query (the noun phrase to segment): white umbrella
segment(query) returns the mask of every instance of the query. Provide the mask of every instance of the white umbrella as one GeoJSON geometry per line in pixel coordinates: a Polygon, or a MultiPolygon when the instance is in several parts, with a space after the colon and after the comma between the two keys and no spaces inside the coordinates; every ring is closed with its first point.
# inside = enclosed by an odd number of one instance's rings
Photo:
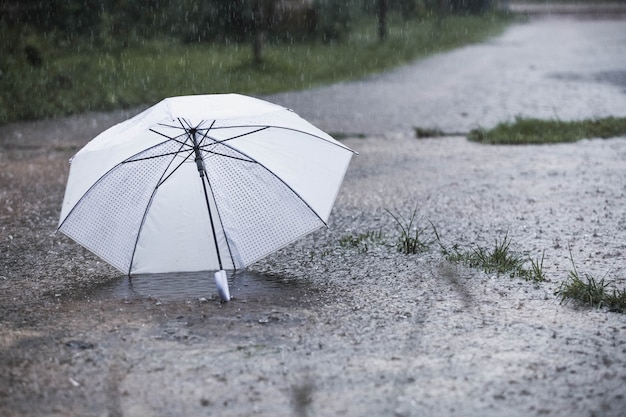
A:
{"type": "MultiPolygon", "coordinates": [[[[73,157],[58,229],[71,238],[126,274],[202,271],[218,271],[243,268],[326,224],[349,162],[354,152],[288,109],[255,98],[234,94],[173,97],[166,99],[136,116],[105,131],[92,140],[73,157]]],[[[223,271],[216,278],[226,280],[223,271]]]]}

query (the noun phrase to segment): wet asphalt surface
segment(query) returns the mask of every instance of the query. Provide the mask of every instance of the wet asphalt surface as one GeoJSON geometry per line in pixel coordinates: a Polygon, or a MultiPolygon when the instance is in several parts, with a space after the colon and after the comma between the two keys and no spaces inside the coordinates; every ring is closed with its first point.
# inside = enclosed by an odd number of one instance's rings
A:
{"type": "Polygon", "coordinates": [[[220,305],[214,290],[203,292],[202,276],[176,294],[171,285],[129,281],[69,240],[54,233],[68,168],[67,159],[88,139],[134,111],[86,114],[57,120],[15,124],[0,128],[0,214],[2,235],[0,289],[0,415],[13,416],[392,416],[597,416],[622,417],[626,408],[626,314],[560,304],[554,293],[571,268],[571,255],[580,271],[626,284],[626,137],[546,146],[488,146],[471,143],[460,136],[418,140],[412,135],[415,126],[461,132],[520,116],[568,119],[626,115],[626,20],[550,17],[512,26],[501,36],[487,42],[438,55],[369,79],[265,98],[288,106],[329,132],[366,133],[366,137],[346,137],[343,142],[360,153],[350,167],[327,229],[318,231],[252,266],[248,274],[233,278],[234,301],[220,305]],[[446,244],[487,246],[508,235],[515,250],[536,259],[544,252],[547,281],[535,284],[445,262],[436,248],[413,257],[397,253],[394,242],[399,230],[386,209],[408,217],[414,209],[420,228],[435,224],[446,244]],[[367,248],[340,244],[342,237],[380,232],[385,238],[369,240],[367,248]]]}
{"type": "Polygon", "coordinates": [[[511,121],[517,116],[569,120],[610,116],[626,116],[626,21],[585,19],[574,17],[546,17],[533,19],[532,24],[520,24],[509,29],[501,36],[481,44],[469,46],[447,53],[434,56],[396,70],[355,82],[340,83],[307,91],[290,92],[266,97],[270,100],[291,108],[323,129],[332,132],[384,135],[411,131],[414,127],[437,128],[446,132],[465,133],[476,127],[491,127],[502,121],[511,121]]]}

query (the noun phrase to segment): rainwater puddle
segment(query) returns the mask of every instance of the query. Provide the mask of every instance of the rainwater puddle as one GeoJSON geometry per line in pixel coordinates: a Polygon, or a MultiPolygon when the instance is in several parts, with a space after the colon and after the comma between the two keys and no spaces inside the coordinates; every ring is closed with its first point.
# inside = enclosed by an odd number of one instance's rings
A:
{"type": "MultiPolygon", "coordinates": [[[[101,299],[134,299],[149,298],[164,302],[206,299],[218,299],[217,290],[214,279],[214,272],[202,272],[153,274],[137,275],[130,277],[122,277],[117,281],[90,294],[90,298],[101,299]]],[[[257,272],[243,270],[234,272],[228,270],[228,279],[231,297],[235,300],[243,301],[273,298],[282,298],[287,295],[292,297],[304,292],[309,284],[300,281],[287,279],[279,276],[262,274],[257,272]]]]}

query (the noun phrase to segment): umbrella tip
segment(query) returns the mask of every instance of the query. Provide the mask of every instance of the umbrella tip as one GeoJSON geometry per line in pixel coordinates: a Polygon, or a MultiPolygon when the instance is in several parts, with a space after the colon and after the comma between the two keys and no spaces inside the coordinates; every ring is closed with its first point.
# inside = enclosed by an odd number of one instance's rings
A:
{"type": "Polygon", "coordinates": [[[223,302],[227,302],[231,300],[228,283],[226,271],[220,270],[215,273],[215,282],[217,287],[218,293],[220,297],[223,302]]]}

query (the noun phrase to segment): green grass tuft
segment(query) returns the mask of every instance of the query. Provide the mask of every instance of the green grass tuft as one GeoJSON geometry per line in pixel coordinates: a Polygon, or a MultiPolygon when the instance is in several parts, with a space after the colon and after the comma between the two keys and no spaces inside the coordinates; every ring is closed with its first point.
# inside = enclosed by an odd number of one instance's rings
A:
{"type": "Polygon", "coordinates": [[[626,135],[626,117],[611,117],[596,119],[574,121],[546,120],[517,117],[514,123],[509,122],[501,123],[492,129],[474,129],[467,136],[469,140],[489,144],[544,144],[568,142],[573,142],[588,138],[608,138],[626,135]]]}
{"type": "Polygon", "coordinates": [[[450,247],[446,246],[442,241],[436,227],[431,223],[439,246],[442,254],[448,261],[463,264],[471,268],[475,268],[480,269],[489,274],[494,273],[498,275],[503,275],[507,274],[511,277],[517,277],[528,281],[539,282],[547,281],[543,269],[543,263],[545,255],[545,250],[540,259],[534,260],[519,255],[515,253],[510,249],[511,241],[507,233],[502,240],[496,239],[493,248],[476,247],[468,249],[461,249],[459,245],[455,244],[450,247]],[[527,263],[531,264],[530,268],[524,267],[527,263]]]}
{"type": "Polygon", "coordinates": [[[512,253],[509,249],[511,241],[506,234],[503,240],[498,241],[498,239],[495,240],[495,245],[492,250],[479,247],[472,249],[468,254],[466,261],[470,267],[478,267],[482,269],[487,273],[492,273],[503,274],[513,272],[518,270],[523,262],[520,257],[512,253]]]}
{"type": "Polygon", "coordinates": [[[417,138],[433,138],[447,136],[446,132],[443,132],[442,130],[434,128],[429,128],[415,127],[414,130],[415,134],[417,138]]]}
{"type": "Polygon", "coordinates": [[[369,251],[370,245],[381,245],[385,244],[386,239],[381,229],[377,231],[370,231],[363,233],[357,234],[356,236],[351,234],[342,236],[339,240],[340,247],[348,248],[356,248],[359,253],[365,253],[369,251]]]}
{"type": "Polygon", "coordinates": [[[567,279],[555,290],[555,295],[560,298],[560,303],[565,304],[571,301],[577,302],[595,308],[601,308],[605,307],[612,311],[624,313],[626,310],[626,288],[622,289],[618,289],[613,286],[603,278],[597,279],[588,274],[580,275],[574,263],[570,248],[570,258],[572,265],[572,270],[569,271],[567,279]]]}
{"type": "Polygon", "coordinates": [[[534,260],[529,258],[527,262],[530,262],[530,269],[523,268],[519,270],[519,275],[527,281],[540,282],[548,281],[543,271],[543,264],[545,257],[545,250],[543,250],[541,259],[536,259],[534,260]]]}
{"type": "Polygon", "coordinates": [[[400,235],[397,241],[396,245],[398,252],[406,254],[416,254],[424,252],[428,250],[432,242],[424,237],[425,228],[418,227],[416,223],[416,218],[417,210],[414,210],[407,219],[399,214],[395,214],[388,210],[386,210],[393,218],[400,229],[400,235]]]}

